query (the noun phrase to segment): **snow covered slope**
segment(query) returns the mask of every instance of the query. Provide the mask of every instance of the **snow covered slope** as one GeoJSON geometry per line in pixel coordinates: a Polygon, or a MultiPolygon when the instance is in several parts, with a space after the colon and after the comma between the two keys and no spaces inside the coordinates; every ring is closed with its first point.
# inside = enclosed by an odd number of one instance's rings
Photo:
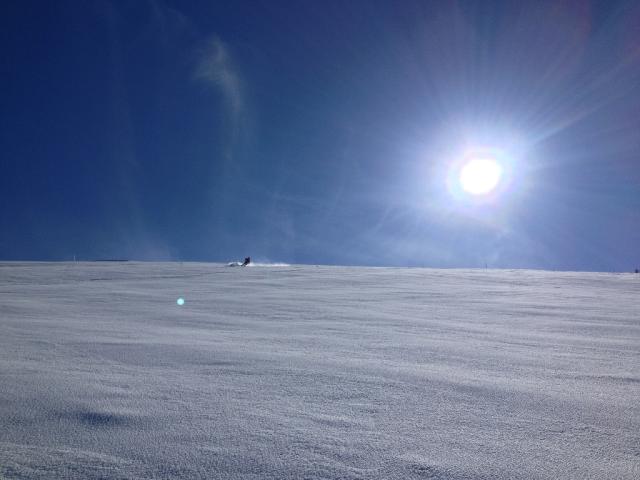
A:
{"type": "Polygon", "coordinates": [[[28,264],[0,263],[0,479],[46,479],[203,478],[212,479],[512,479],[640,479],[640,275],[511,271],[346,268],[302,266],[238,268],[207,264],[88,263],[82,264],[28,264]]]}

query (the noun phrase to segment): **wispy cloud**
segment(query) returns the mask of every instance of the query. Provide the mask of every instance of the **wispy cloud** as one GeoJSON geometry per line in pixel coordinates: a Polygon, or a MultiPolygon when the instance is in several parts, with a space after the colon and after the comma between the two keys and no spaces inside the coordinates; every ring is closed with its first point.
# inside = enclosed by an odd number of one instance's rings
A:
{"type": "Polygon", "coordinates": [[[198,64],[194,73],[194,78],[198,80],[206,83],[212,87],[218,89],[225,99],[228,104],[236,128],[243,110],[243,103],[242,87],[240,77],[231,60],[231,56],[228,48],[218,37],[214,36],[208,40],[203,50],[198,64]]]}

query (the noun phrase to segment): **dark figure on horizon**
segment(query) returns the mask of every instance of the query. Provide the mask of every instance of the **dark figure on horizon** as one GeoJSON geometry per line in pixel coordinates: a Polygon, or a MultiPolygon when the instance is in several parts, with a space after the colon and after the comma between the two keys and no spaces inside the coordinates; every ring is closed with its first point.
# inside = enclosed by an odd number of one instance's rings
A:
{"type": "Polygon", "coordinates": [[[251,261],[251,258],[250,257],[246,257],[244,260],[244,262],[242,264],[243,267],[248,265],[251,261]]]}

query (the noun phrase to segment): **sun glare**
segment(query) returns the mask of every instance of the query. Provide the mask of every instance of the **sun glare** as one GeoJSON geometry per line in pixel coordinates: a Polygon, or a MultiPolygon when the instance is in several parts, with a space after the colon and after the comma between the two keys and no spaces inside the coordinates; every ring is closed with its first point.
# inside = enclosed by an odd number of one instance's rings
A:
{"type": "Polygon", "coordinates": [[[503,173],[502,168],[498,162],[491,158],[474,158],[467,162],[460,171],[459,177],[459,181],[464,191],[474,195],[483,195],[492,192],[498,185],[501,179],[503,173]]]}

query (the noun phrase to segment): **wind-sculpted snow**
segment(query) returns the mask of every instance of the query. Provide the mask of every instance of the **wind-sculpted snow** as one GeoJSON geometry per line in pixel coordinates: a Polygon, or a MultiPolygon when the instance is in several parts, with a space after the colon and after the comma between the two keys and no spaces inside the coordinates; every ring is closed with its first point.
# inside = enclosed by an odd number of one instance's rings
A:
{"type": "Polygon", "coordinates": [[[603,479],[640,479],[640,275],[620,274],[317,267],[229,268],[225,265],[112,263],[46,264],[0,264],[0,478],[7,479],[603,479]]]}

